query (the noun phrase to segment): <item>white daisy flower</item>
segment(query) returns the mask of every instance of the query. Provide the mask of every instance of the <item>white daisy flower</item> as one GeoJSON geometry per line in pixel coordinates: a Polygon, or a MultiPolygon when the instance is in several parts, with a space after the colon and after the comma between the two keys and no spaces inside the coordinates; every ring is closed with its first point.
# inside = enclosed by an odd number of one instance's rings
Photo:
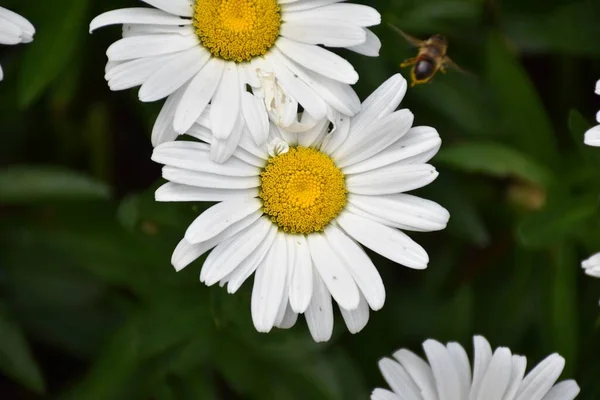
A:
{"type": "MultiPolygon", "coordinates": [[[[274,326],[282,328],[293,326],[298,314],[304,314],[315,341],[328,341],[333,331],[332,297],[337,303],[351,333],[359,332],[368,322],[369,309],[378,310],[384,305],[385,289],[379,273],[359,243],[384,257],[410,268],[423,269],[429,264],[426,251],[400,230],[433,231],[444,229],[449,217],[448,212],[436,203],[403,193],[427,185],[438,176],[433,166],[425,163],[438,152],[441,141],[435,129],[428,127],[411,127],[414,115],[407,109],[395,111],[406,91],[406,81],[397,73],[362,103],[362,111],[354,117],[339,120],[335,134],[331,135],[329,120],[312,121],[310,114],[303,114],[301,123],[315,122],[313,128],[301,134],[281,130],[271,124],[269,145],[259,146],[239,129],[235,134],[242,137],[240,146],[229,160],[222,164],[211,162],[209,153],[216,150],[201,142],[177,141],[164,143],[154,149],[152,160],[164,164],[163,177],[170,181],[155,192],[157,201],[218,201],[192,222],[173,254],[172,263],[178,271],[214,247],[204,262],[199,279],[209,286],[218,283],[235,293],[246,279],[255,273],[251,304],[252,319],[258,332],[269,332],[274,326]]],[[[187,133],[208,143],[215,139],[210,127],[209,111],[187,133]]]]}
{"type": "Polygon", "coordinates": [[[351,64],[341,57],[319,46],[344,47],[363,55],[378,56],[380,41],[367,27],[380,24],[380,14],[371,7],[354,4],[341,4],[341,0],[142,0],[157,8],[132,8],[109,11],[95,18],[90,25],[90,31],[110,24],[123,24],[123,37],[107,49],[108,62],[105,77],[112,90],[121,90],[141,85],[138,98],[146,103],[168,97],[152,131],[152,142],[155,146],[189,130],[210,102],[210,119],[214,137],[213,146],[224,146],[238,124],[244,124],[258,146],[267,141],[268,115],[279,126],[295,131],[305,131],[313,126],[298,121],[298,105],[302,106],[313,122],[327,118],[336,121],[340,114],[354,116],[360,109],[360,100],[350,86],[358,80],[358,75],[351,64]]]}
{"type": "Polygon", "coordinates": [[[587,275],[598,278],[600,278],[600,253],[596,253],[587,259],[582,261],[581,265],[587,275]]]}
{"type": "MultiPolygon", "coordinates": [[[[584,143],[590,146],[600,147],[600,125],[597,125],[585,132],[584,143]]],[[[600,96],[600,79],[596,83],[595,93],[600,96]]],[[[596,115],[596,121],[600,124],[600,110],[596,115]]]]}
{"type": "MultiPolygon", "coordinates": [[[[12,45],[22,43],[28,43],[32,41],[35,33],[35,28],[28,20],[16,13],[0,6],[0,44],[7,45],[12,45]]],[[[3,71],[0,65],[0,81],[3,80],[3,71]]]]}
{"type": "Polygon", "coordinates": [[[525,376],[527,357],[512,354],[509,348],[499,347],[493,352],[487,340],[480,336],[474,336],[474,358],[472,372],[467,354],[463,347],[457,343],[449,343],[445,346],[434,340],[427,340],[423,344],[427,362],[407,349],[399,350],[393,354],[394,359],[386,358],[380,360],[379,365],[382,374],[392,390],[377,388],[372,393],[371,400],[533,400],[573,400],[579,393],[580,389],[574,380],[568,380],[555,384],[565,365],[565,359],[557,354],[552,354],[542,361],[525,376]]]}

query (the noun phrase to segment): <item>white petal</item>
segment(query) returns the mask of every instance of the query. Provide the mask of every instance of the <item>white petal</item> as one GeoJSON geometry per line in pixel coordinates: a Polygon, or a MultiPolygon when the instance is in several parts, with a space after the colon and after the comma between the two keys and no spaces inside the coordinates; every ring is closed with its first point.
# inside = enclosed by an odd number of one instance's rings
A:
{"type": "Polygon", "coordinates": [[[585,132],[584,141],[585,144],[590,146],[599,147],[600,147],[600,125],[598,125],[592,128],[591,128],[585,132]]]}
{"type": "Polygon", "coordinates": [[[459,377],[460,392],[464,394],[462,398],[466,398],[468,393],[469,393],[472,381],[471,378],[471,368],[468,356],[464,348],[460,344],[453,342],[449,342],[446,347],[459,377]]]}
{"type": "Polygon", "coordinates": [[[406,194],[399,194],[380,196],[368,196],[352,194],[347,197],[349,202],[360,209],[381,219],[387,221],[386,225],[408,230],[419,231],[434,231],[441,230],[445,228],[450,216],[447,210],[434,202],[414,196],[406,194]]]}
{"type": "Polygon", "coordinates": [[[416,384],[400,363],[388,358],[383,358],[378,363],[379,368],[384,378],[392,390],[396,393],[400,394],[402,400],[421,400],[420,391],[419,387],[416,384]]]}
{"type": "Polygon", "coordinates": [[[304,314],[310,331],[313,338],[316,342],[325,342],[329,340],[333,332],[333,311],[330,293],[317,272],[315,270],[313,274],[313,294],[309,305],[304,314]]]}
{"type": "Polygon", "coordinates": [[[339,167],[343,168],[350,165],[358,163],[371,157],[378,154],[398,140],[407,133],[412,125],[415,116],[408,109],[403,109],[395,112],[378,120],[374,121],[370,127],[364,130],[360,133],[349,137],[339,150],[333,157],[339,167]]]}
{"type": "Polygon", "coordinates": [[[366,35],[366,40],[361,44],[347,47],[347,49],[357,53],[363,55],[371,57],[378,57],[381,46],[381,41],[371,30],[364,28],[366,35]]]}
{"type": "Polygon", "coordinates": [[[291,308],[289,305],[289,289],[292,278],[295,261],[295,247],[293,243],[293,239],[291,235],[284,235],[286,244],[286,253],[287,257],[286,262],[279,266],[286,269],[286,280],[283,294],[275,321],[274,326],[279,327],[281,326],[285,317],[289,310],[293,315],[297,315],[291,308]]]}
{"type": "Polygon", "coordinates": [[[2,7],[0,7],[0,17],[8,21],[12,24],[16,25],[20,30],[21,42],[26,43],[31,41],[33,36],[35,33],[35,28],[27,19],[20,15],[12,11],[2,7]]]}
{"type": "Polygon", "coordinates": [[[259,246],[266,237],[270,230],[272,223],[265,219],[261,218],[254,224],[225,241],[219,244],[208,256],[203,266],[200,276],[200,281],[205,283],[207,286],[211,286],[218,282],[229,274],[241,264],[243,260],[250,256],[259,246]]]}
{"type": "MultiPolygon", "coordinates": [[[[271,248],[272,244],[273,244],[277,233],[277,227],[272,223],[269,232],[264,240],[260,244],[256,250],[248,257],[229,275],[227,291],[231,294],[235,293],[242,285],[255,271],[271,248]]],[[[270,222],[268,218],[264,216],[260,219],[264,219],[270,222]]]]}
{"type": "Polygon", "coordinates": [[[348,137],[350,128],[350,117],[333,110],[332,113],[328,118],[332,121],[333,129],[325,136],[321,147],[321,151],[327,154],[332,154],[339,148],[348,137]]]}
{"type": "Polygon", "coordinates": [[[274,325],[284,292],[286,280],[287,268],[284,267],[287,260],[285,233],[277,233],[274,244],[265,258],[256,271],[251,301],[252,319],[256,330],[260,332],[269,332],[274,325]]]}
{"type": "Polygon", "coordinates": [[[473,376],[473,381],[471,391],[469,396],[469,400],[478,400],[477,395],[481,386],[487,369],[492,358],[492,351],[488,341],[483,336],[474,336],[473,340],[474,346],[473,376]]]}
{"type": "Polygon", "coordinates": [[[294,312],[288,304],[284,315],[283,318],[276,326],[281,329],[288,329],[294,326],[297,320],[298,316],[298,314],[294,312]]]}
{"type": "Polygon", "coordinates": [[[193,186],[221,189],[245,189],[254,188],[260,186],[260,179],[258,176],[252,177],[237,177],[227,176],[188,170],[169,166],[164,166],[162,172],[163,178],[173,182],[193,186]]]}
{"type": "Polygon", "coordinates": [[[423,347],[426,354],[433,373],[434,378],[436,383],[439,400],[463,400],[466,393],[461,393],[461,387],[459,383],[459,376],[451,358],[445,346],[438,342],[433,340],[428,340],[423,343],[423,347]]]}
{"type": "Polygon", "coordinates": [[[109,59],[114,61],[134,59],[144,57],[149,57],[164,54],[174,53],[196,47],[200,47],[197,36],[183,36],[176,34],[163,34],[159,35],[153,35],[126,37],[115,42],[107,49],[107,55],[109,59]]]}
{"type": "Polygon", "coordinates": [[[321,143],[326,133],[329,126],[329,122],[327,119],[323,118],[317,121],[307,113],[302,114],[302,120],[308,122],[309,119],[316,124],[313,127],[306,131],[299,134],[298,137],[298,145],[305,147],[314,147],[321,143]]]}
{"type": "Polygon", "coordinates": [[[245,199],[231,200],[219,203],[209,208],[205,211],[192,222],[185,233],[185,239],[191,243],[196,243],[208,240],[215,236],[231,225],[256,212],[263,206],[259,199],[254,198],[252,199],[245,199]]]}
{"type": "Polygon", "coordinates": [[[366,247],[393,261],[411,268],[418,269],[425,269],[429,260],[427,254],[423,248],[399,230],[385,226],[375,222],[348,212],[344,212],[338,216],[337,221],[340,225],[347,233],[366,247]]]}
{"type": "Polygon", "coordinates": [[[282,10],[282,14],[286,14],[304,10],[316,8],[324,6],[330,4],[340,2],[346,0],[305,0],[303,1],[294,1],[290,3],[279,1],[282,10]]]}
{"type": "MultiPolygon", "coordinates": [[[[372,393],[370,399],[373,400],[405,400],[404,398],[397,395],[387,390],[379,388],[376,388],[372,393]]],[[[417,400],[422,400],[418,398],[417,398],[417,400]]]]}
{"type": "Polygon", "coordinates": [[[244,120],[242,115],[230,116],[236,118],[233,129],[227,138],[228,139],[219,139],[213,136],[213,140],[211,143],[210,159],[218,163],[223,163],[229,159],[235,152],[239,144],[242,137],[242,133],[244,132],[244,120]]]}
{"type": "Polygon", "coordinates": [[[341,313],[349,332],[352,334],[355,334],[359,332],[367,325],[369,318],[369,306],[363,295],[359,293],[360,299],[359,304],[357,308],[352,310],[347,310],[340,306],[341,313]]]}
{"type": "Polygon", "coordinates": [[[512,358],[511,375],[510,382],[508,386],[502,399],[505,400],[514,400],[515,396],[525,374],[526,366],[527,362],[526,357],[523,356],[513,355],[512,358]]]}
{"type": "Polygon", "coordinates": [[[373,8],[368,6],[356,4],[331,4],[314,9],[292,12],[283,14],[283,21],[289,21],[319,19],[329,19],[340,20],[354,24],[363,27],[373,26],[381,23],[381,15],[373,8]]]}
{"type": "Polygon", "coordinates": [[[510,350],[506,348],[498,348],[495,351],[483,378],[476,398],[490,400],[502,400],[504,394],[510,383],[512,363],[512,356],[510,350]]]}
{"type": "Polygon", "coordinates": [[[226,62],[221,80],[211,102],[211,125],[214,136],[218,139],[227,139],[232,132],[240,110],[240,95],[239,76],[235,62],[226,62]]]}
{"type": "Polygon", "coordinates": [[[173,59],[166,63],[144,82],[139,91],[139,99],[144,102],[152,102],[163,98],[171,94],[178,89],[195,76],[210,58],[210,53],[202,48],[198,46],[182,52],[173,59]]]}
{"type": "Polygon", "coordinates": [[[345,309],[352,310],[358,307],[360,297],[358,289],[354,280],[342,261],[331,247],[325,236],[319,233],[309,234],[307,238],[312,261],[315,267],[333,298],[345,309]]]}
{"type": "Polygon", "coordinates": [[[168,25],[146,24],[124,24],[122,27],[122,36],[126,37],[159,34],[175,34],[183,36],[188,36],[195,35],[195,28],[191,25],[168,25]]]}
{"type": "Polygon", "coordinates": [[[437,179],[438,173],[434,167],[428,164],[407,165],[399,164],[392,164],[387,166],[363,173],[347,176],[346,181],[347,188],[350,193],[369,195],[382,195],[399,193],[414,190],[425,186],[437,179]]]}
{"type": "Polygon", "coordinates": [[[13,45],[21,43],[21,31],[17,25],[8,20],[4,18],[0,17],[0,44],[13,45]]]}
{"type": "Polygon", "coordinates": [[[230,158],[227,162],[220,164],[215,163],[209,159],[210,146],[204,143],[185,141],[175,141],[161,144],[153,150],[151,159],[155,162],[176,167],[195,171],[211,173],[229,176],[248,177],[255,177],[260,175],[261,169],[255,166],[250,165],[236,158],[230,158]]]}
{"type": "Polygon", "coordinates": [[[179,134],[174,130],[173,123],[173,118],[186,88],[184,85],[172,94],[168,96],[153,126],[151,137],[152,146],[156,147],[162,143],[175,140],[179,134]]]}
{"type": "Polygon", "coordinates": [[[173,253],[171,262],[175,269],[179,271],[201,256],[206,252],[220,243],[254,223],[260,216],[259,212],[252,214],[233,224],[211,239],[207,241],[195,244],[192,244],[183,239],[179,243],[173,253]]]}
{"type": "Polygon", "coordinates": [[[172,14],[187,17],[193,17],[193,2],[189,0],[141,0],[148,4],[172,14]]]}
{"type": "Polygon", "coordinates": [[[350,63],[341,57],[329,51],[318,46],[301,43],[281,37],[277,40],[276,45],[287,57],[308,69],[324,76],[344,83],[353,84],[358,81],[358,74],[350,63]]]}
{"type": "Polygon", "coordinates": [[[219,85],[225,64],[222,60],[215,58],[211,58],[196,75],[190,82],[186,89],[176,110],[174,117],[173,127],[177,133],[186,133],[205,109],[215,93],[219,85]]]}
{"type": "Polygon", "coordinates": [[[363,43],[366,39],[366,33],[362,28],[354,24],[345,21],[317,18],[307,20],[302,20],[283,22],[280,28],[280,35],[299,42],[310,44],[319,44],[330,47],[340,47],[355,46],[363,43]]]}
{"type": "Polygon", "coordinates": [[[112,67],[108,68],[105,77],[111,90],[116,91],[128,89],[142,84],[150,78],[156,71],[169,62],[180,55],[181,53],[169,54],[132,60],[124,62],[113,62],[109,61],[109,63],[116,63],[112,67]]]}
{"type": "Polygon", "coordinates": [[[183,19],[163,11],[149,8],[126,8],[106,12],[94,18],[90,23],[89,32],[91,33],[98,28],[115,24],[146,24],[169,25],[187,25],[192,24],[192,19],[183,19]]]}
{"type": "Polygon", "coordinates": [[[333,225],[329,225],[325,230],[325,235],[330,245],[335,251],[337,255],[341,258],[357,284],[369,305],[373,310],[377,310],[381,309],[385,301],[385,288],[382,280],[375,266],[365,252],[351,239],[343,232],[333,225]]]}
{"type": "Polygon", "coordinates": [[[573,400],[580,393],[580,388],[574,380],[569,380],[558,383],[544,396],[542,400],[573,400]]]}
{"type": "Polygon", "coordinates": [[[253,138],[256,145],[260,146],[266,143],[269,131],[269,123],[268,114],[263,101],[248,92],[243,92],[241,101],[242,109],[246,123],[246,125],[253,138]]]}
{"type": "Polygon", "coordinates": [[[223,201],[235,199],[257,197],[259,193],[258,188],[248,189],[221,189],[203,188],[168,182],[157,189],[155,193],[155,200],[162,202],[196,202],[219,201],[223,201]]]}
{"type": "Polygon", "coordinates": [[[394,353],[394,358],[399,361],[409,375],[419,388],[424,400],[438,400],[437,391],[432,371],[429,365],[421,358],[410,351],[405,349],[401,349],[394,353]]]}
{"type": "Polygon", "coordinates": [[[406,93],[407,87],[407,81],[399,74],[395,74],[378,87],[362,104],[362,109],[351,121],[351,137],[364,135],[363,131],[376,121],[392,113],[398,106],[406,93]]]}
{"type": "Polygon", "coordinates": [[[548,392],[561,374],[565,364],[565,359],[557,354],[552,354],[541,362],[532,370],[526,376],[521,384],[517,393],[516,400],[541,400],[548,392]]]}
{"type": "Polygon", "coordinates": [[[295,253],[295,261],[292,278],[290,286],[290,290],[289,299],[291,307],[295,312],[300,313],[305,312],[311,300],[313,289],[313,266],[307,241],[305,235],[294,235],[293,238],[295,246],[294,255],[295,253]]]}

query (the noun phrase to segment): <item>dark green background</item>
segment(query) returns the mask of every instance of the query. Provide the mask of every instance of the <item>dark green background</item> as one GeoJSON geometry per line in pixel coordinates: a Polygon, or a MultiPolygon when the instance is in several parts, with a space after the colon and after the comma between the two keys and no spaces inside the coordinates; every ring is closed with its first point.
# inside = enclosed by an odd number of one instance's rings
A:
{"type": "Polygon", "coordinates": [[[460,341],[471,355],[471,335],[484,334],[494,346],[504,345],[529,357],[529,367],[556,350],[568,360],[564,377],[575,377],[582,388],[580,399],[600,399],[600,335],[598,329],[600,281],[583,275],[579,261],[600,249],[600,149],[584,148],[582,138],[600,106],[600,98],[592,94],[600,72],[600,3],[596,0],[379,0],[369,3],[380,11],[385,22],[374,30],[384,42],[380,58],[371,59],[341,50],[361,74],[356,89],[362,99],[398,69],[398,63],[416,53],[384,24],[388,21],[421,38],[438,32],[449,36],[449,55],[473,75],[452,71],[435,77],[433,83],[410,89],[403,104],[416,114],[416,124],[436,126],[444,142],[433,164],[441,171],[438,180],[418,193],[449,208],[452,217],[446,231],[411,235],[427,249],[431,259],[428,270],[414,271],[373,256],[387,287],[387,302],[360,334],[350,336],[338,314],[333,338],[328,344],[314,345],[302,318],[292,330],[258,335],[251,324],[249,302],[250,282],[234,297],[217,287],[208,289],[198,281],[200,260],[177,274],[170,265],[170,254],[189,223],[207,204],[154,204],[152,193],[160,181],[160,168],[150,160],[149,132],[161,104],[140,104],[135,90],[110,93],[104,80],[105,48],[120,36],[120,27],[105,28],[89,36],[88,23],[95,15],[110,9],[142,5],[136,0],[4,0],[3,5],[23,14],[37,26],[36,40],[32,44],[0,48],[5,77],[0,87],[0,395],[4,399],[68,398],[77,399],[365,399],[372,388],[384,384],[377,369],[377,360],[403,346],[420,352],[420,343],[428,338],[460,341]]]}

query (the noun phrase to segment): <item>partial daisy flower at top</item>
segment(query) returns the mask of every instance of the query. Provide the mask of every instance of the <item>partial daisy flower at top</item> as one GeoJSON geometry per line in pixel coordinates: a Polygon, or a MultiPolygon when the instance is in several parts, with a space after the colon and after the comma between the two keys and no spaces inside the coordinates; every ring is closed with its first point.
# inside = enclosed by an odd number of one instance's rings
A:
{"type": "Polygon", "coordinates": [[[377,388],[372,393],[371,400],[542,400],[572,400],[579,394],[580,388],[574,380],[567,380],[554,385],[561,374],[565,364],[564,358],[557,354],[552,354],[542,361],[525,376],[527,362],[526,357],[512,354],[509,348],[499,347],[493,352],[487,340],[480,336],[474,336],[474,357],[472,371],[467,353],[459,343],[449,343],[445,346],[434,340],[427,340],[422,344],[428,361],[426,361],[405,348],[393,353],[393,358],[383,358],[379,363],[379,367],[386,381],[392,390],[377,388]]]}
{"type": "Polygon", "coordinates": [[[343,0],[142,0],[157,8],[132,8],[109,11],[95,18],[90,25],[90,31],[110,24],[123,24],[123,37],[107,49],[108,61],[105,77],[112,90],[121,90],[141,85],[138,98],[146,103],[168,97],[152,131],[152,143],[156,146],[188,131],[210,103],[209,116],[214,137],[212,146],[233,146],[230,137],[239,125],[246,126],[257,146],[266,144],[269,117],[279,126],[296,132],[308,130],[313,122],[328,118],[335,122],[343,115],[354,116],[360,109],[360,101],[350,85],[357,82],[358,74],[348,61],[318,45],[336,48],[343,47],[368,56],[378,56],[380,41],[367,27],[379,24],[382,17],[375,9],[363,5],[339,3],[343,0]],[[298,121],[298,105],[313,118],[309,122],[298,121]]]}
{"type": "MultiPolygon", "coordinates": [[[[597,125],[585,132],[584,143],[590,146],[600,147],[600,125],[597,125]]],[[[600,96],[600,79],[596,83],[595,93],[600,96]]],[[[600,110],[596,115],[596,121],[600,124],[600,110]]]]}
{"type": "MultiPolygon", "coordinates": [[[[327,118],[314,122],[309,114],[303,113],[301,123],[312,123],[313,128],[303,133],[288,132],[271,125],[268,144],[259,146],[247,135],[242,135],[240,146],[229,160],[221,164],[210,162],[209,153],[215,150],[203,142],[179,141],[164,143],[155,148],[152,159],[164,165],[163,177],[170,181],[156,191],[157,201],[218,201],[193,221],[172,256],[172,265],[179,271],[215,246],[204,262],[199,279],[209,286],[219,283],[233,293],[254,273],[254,281],[251,303],[252,318],[257,331],[268,332],[274,327],[286,328],[294,325],[298,314],[304,314],[314,341],[328,341],[333,331],[332,297],[337,303],[351,333],[359,332],[368,322],[369,309],[378,310],[384,305],[385,289],[378,271],[360,244],[393,261],[413,269],[425,269],[428,263],[427,252],[401,230],[434,231],[444,229],[449,218],[448,212],[437,203],[404,193],[428,185],[438,176],[436,169],[427,163],[438,151],[441,141],[436,129],[428,127],[412,127],[413,115],[408,109],[395,111],[406,91],[406,80],[397,73],[362,103],[362,111],[352,118],[341,119],[333,135],[327,118]]],[[[215,138],[207,115],[187,133],[209,144],[215,138]]]]}
{"type": "MultiPolygon", "coordinates": [[[[16,13],[0,6],[0,44],[7,45],[12,45],[22,43],[28,43],[32,41],[35,33],[35,28],[28,20],[16,13]]],[[[0,81],[3,80],[3,71],[0,65],[0,81]]]]}
{"type": "Polygon", "coordinates": [[[582,262],[581,265],[587,275],[598,278],[600,278],[600,253],[597,253],[582,262]]]}

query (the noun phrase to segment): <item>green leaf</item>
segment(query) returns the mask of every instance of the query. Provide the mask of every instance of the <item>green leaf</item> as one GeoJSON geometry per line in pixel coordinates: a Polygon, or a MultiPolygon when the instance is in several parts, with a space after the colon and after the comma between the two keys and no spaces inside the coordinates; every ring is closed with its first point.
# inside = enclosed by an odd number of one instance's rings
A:
{"type": "Polygon", "coordinates": [[[30,390],[40,394],[44,393],[45,387],[42,375],[32,355],[27,342],[20,328],[14,320],[10,316],[4,305],[0,305],[0,370],[30,390]]]}
{"type": "Polygon", "coordinates": [[[552,126],[541,101],[531,81],[513,53],[510,52],[500,36],[493,34],[488,38],[487,47],[487,68],[489,85],[495,90],[504,122],[504,134],[516,148],[530,154],[535,158],[549,165],[559,159],[552,126]]]}
{"type": "Polygon", "coordinates": [[[569,115],[568,124],[571,135],[579,151],[589,165],[596,168],[600,167],[600,153],[597,148],[585,145],[584,140],[584,135],[586,131],[592,127],[592,126],[581,114],[577,109],[571,109],[569,115]]]}
{"type": "Polygon", "coordinates": [[[52,82],[66,67],[74,55],[87,31],[87,22],[86,13],[88,5],[88,0],[63,0],[58,8],[57,4],[41,2],[37,5],[44,10],[43,20],[37,28],[38,34],[33,42],[27,46],[21,61],[21,71],[19,82],[19,104],[23,107],[27,107],[39,98],[52,82]]]}
{"type": "Polygon", "coordinates": [[[519,225],[517,229],[518,237],[523,245],[537,248],[549,245],[563,238],[567,235],[576,231],[580,225],[590,218],[597,211],[598,201],[596,197],[592,197],[559,199],[555,197],[544,209],[525,218],[519,225]]]}
{"type": "Polygon", "coordinates": [[[518,177],[543,186],[547,186],[552,181],[552,176],[549,170],[544,166],[540,164],[527,155],[507,146],[498,143],[486,142],[471,142],[468,143],[442,148],[436,157],[436,162],[458,170],[474,173],[481,173],[501,178],[512,177],[518,177]]]}
{"type": "Polygon", "coordinates": [[[102,183],[96,181],[81,173],[58,167],[48,166],[12,166],[0,170],[0,203],[31,203],[52,200],[67,200],[87,198],[108,198],[110,192],[108,187],[102,183]]]}

